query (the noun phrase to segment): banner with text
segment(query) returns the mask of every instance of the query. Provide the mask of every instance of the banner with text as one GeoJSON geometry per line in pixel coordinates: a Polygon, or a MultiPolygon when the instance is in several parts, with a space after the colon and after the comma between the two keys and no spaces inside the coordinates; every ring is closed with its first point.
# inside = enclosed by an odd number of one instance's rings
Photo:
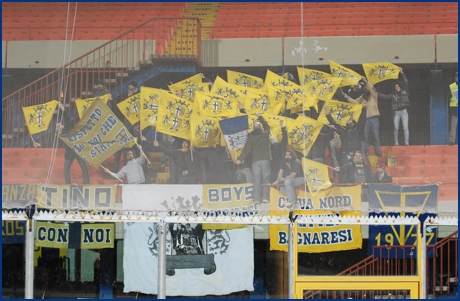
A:
{"type": "Polygon", "coordinates": [[[36,184],[2,184],[2,208],[10,209],[13,208],[25,208],[34,204],[35,202],[36,188],[36,184]]]}
{"type": "MultiPolygon", "coordinates": [[[[314,253],[329,252],[333,251],[358,249],[362,248],[362,234],[360,225],[339,225],[327,224],[323,225],[315,224],[300,224],[298,228],[298,235],[297,240],[299,252],[314,253]]],[[[342,187],[333,187],[318,192],[314,196],[308,192],[297,190],[297,199],[300,209],[294,211],[293,215],[295,219],[303,215],[330,215],[339,214],[343,216],[361,216],[361,185],[356,186],[342,187]]],[[[269,225],[270,237],[270,250],[287,251],[288,247],[288,225],[269,225]]],[[[285,210],[288,215],[287,202],[287,195],[271,187],[270,194],[270,207],[271,215],[279,215],[279,211],[285,210]]]]}

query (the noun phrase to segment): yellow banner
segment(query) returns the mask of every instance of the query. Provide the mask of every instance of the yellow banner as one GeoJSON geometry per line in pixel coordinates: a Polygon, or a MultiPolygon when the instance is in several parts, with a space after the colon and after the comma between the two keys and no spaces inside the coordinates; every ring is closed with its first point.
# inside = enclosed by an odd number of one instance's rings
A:
{"type": "Polygon", "coordinates": [[[51,248],[56,248],[65,249],[69,248],[76,249],[92,249],[113,248],[115,235],[115,227],[113,223],[83,223],[77,222],[73,223],[45,222],[37,221],[35,237],[35,246],[51,248]]]}
{"type": "Polygon", "coordinates": [[[299,115],[291,125],[287,127],[288,137],[288,144],[292,149],[302,153],[307,156],[312,146],[320,132],[323,125],[323,123],[311,118],[301,115],[299,115]]]}
{"type": "Polygon", "coordinates": [[[203,209],[210,210],[232,210],[237,213],[248,214],[244,212],[255,211],[256,209],[253,199],[253,188],[252,184],[236,184],[218,185],[212,184],[214,185],[203,185],[203,209]]]}
{"type": "Polygon", "coordinates": [[[400,71],[400,67],[397,66],[391,63],[385,62],[381,62],[377,63],[370,63],[362,64],[366,77],[369,82],[374,85],[380,82],[391,79],[398,79],[400,71]]]}
{"type": "Polygon", "coordinates": [[[46,103],[38,105],[26,107],[22,108],[25,119],[25,122],[31,135],[42,132],[48,130],[49,125],[53,117],[55,111],[58,104],[58,100],[53,100],[46,103]]]}
{"type": "Polygon", "coordinates": [[[122,203],[116,203],[116,196],[117,186],[109,185],[56,185],[49,184],[45,185],[39,184],[37,188],[37,207],[42,208],[72,210],[76,209],[83,210],[117,210],[121,208],[122,203]]]}
{"type": "Polygon", "coordinates": [[[68,223],[52,223],[36,221],[36,225],[35,238],[34,245],[39,247],[56,248],[68,248],[69,240],[70,240],[69,233],[70,231],[68,223]]]}
{"type": "Polygon", "coordinates": [[[80,119],[81,119],[88,109],[96,99],[100,99],[105,103],[103,104],[107,104],[110,99],[110,94],[107,94],[105,95],[92,98],[82,99],[76,99],[75,102],[78,114],[80,119]]]}
{"type": "Polygon", "coordinates": [[[61,135],[60,139],[66,144],[79,156],[93,167],[97,169],[106,159],[125,146],[134,139],[130,133],[112,111],[106,106],[102,100],[96,99],[83,117],[67,135],[61,135]]]}
{"type": "Polygon", "coordinates": [[[264,86],[271,86],[281,90],[285,90],[285,88],[294,86],[298,86],[297,84],[287,79],[288,73],[285,73],[286,77],[281,76],[269,70],[267,70],[267,71],[264,84],[266,85],[264,86]]]}
{"type": "Polygon", "coordinates": [[[275,115],[267,113],[264,113],[260,115],[262,115],[269,125],[270,127],[270,136],[276,138],[279,144],[280,142],[281,144],[282,137],[282,133],[280,123],[281,119],[283,122],[283,126],[287,127],[292,125],[292,124],[295,120],[291,118],[279,115],[275,115]]]}
{"type": "Polygon", "coordinates": [[[270,98],[268,93],[261,90],[256,90],[250,89],[245,96],[243,102],[243,106],[248,114],[259,113],[266,112],[279,102],[273,99],[274,101],[270,98]]]}
{"type": "Polygon", "coordinates": [[[229,70],[227,70],[227,82],[231,84],[258,89],[262,89],[264,85],[263,79],[255,76],[229,70]]]}
{"type": "MultiPolygon", "coordinates": [[[[360,225],[299,225],[297,241],[299,252],[314,253],[329,252],[333,251],[358,249],[362,248],[362,234],[360,225]]],[[[320,215],[340,213],[341,216],[361,216],[361,185],[356,186],[340,187],[332,187],[326,190],[319,192],[314,196],[307,192],[297,190],[297,200],[300,204],[301,208],[293,213],[294,220],[302,215],[311,215],[316,214],[320,215]]],[[[270,250],[287,251],[288,247],[288,225],[270,225],[270,250]]],[[[287,196],[272,187],[270,193],[270,205],[271,215],[278,215],[283,211],[288,212],[286,208],[287,196]]]]}
{"type": "Polygon", "coordinates": [[[310,106],[317,103],[318,100],[326,101],[331,100],[337,90],[341,85],[343,78],[330,77],[319,80],[312,81],[307,85],[305,93],[308,100],[308,103],[310,106]]]}
{"type": "Polygon", "coordinates": [[[216,118],[206,116],[202,116],[192,112],[191,119],[191,137],[190,141],[192,146],[197,148],[201,148],[212,147],[220,143],[220,133],[219,120],[216,118]]]}
{"type": "Polygon", "coordinates": [[[341,84],[341,86],[345,86],[356,85],[362,78],[362,76],[356,72],[337,63],[331,60],[329,60],[330,67],[331,73],[334,77],[343,78],[343,80],[341,84]]]}
{"type": "Polygon", "coordinates": [[[328,125],[329,123],[326,116],[326,112],[324,108],[326,105],[331,112],[331,117],[339,124],[346,127],[346,122],[351,119],[358,121],[362,111],[362,104],[355,104],[334,100],[327,101],[320,114],[317,120],[328,125]]]}
{"type": "Polygon", "coordinates": [[[154,88],[146,87],[141,86],[141,106],[142,108],[140,116],[140,130],[142,130],[149,126],[156,126],[157,122],[158,112],[158,108],[161,97],[163,90],[154,88]]]}
{"type": "Polygon", "coordinates": [[[162,133],[169,134],[173,136],[189,140],[190,138],[190,120],[194,107],[193,103],[187,100],[163,91],[158,112],[157,131],[162,133]]]}
{"type": "Polygon", "coordinates": [[[304,79],[299,81],[306,85],[311,82],[323,79],[330,77],[332,77],[332,75],[328,73],[312,69],[297,67],[298,75],[299,79],[304,79]]]}
{"type": "Polygon", "coordinates": [[[102,223],[98,224],[81,224],[80,249],[94,249],[109,248],[113,248],[114,244],[115,236],[115,228],[113,223],[102,223]]]}
{"type": "Polygon", "coordinates": [[[225,98],[207,93],[196,92],[195,104],[198,109],[199,114],[202,115],[212,117],[224,117],[229,118],[236,117],[238,110],[238,103],[236,99],[232,98],[225,98]]]}
{"type": "Polygon", "coordinates": [[[328,169],[327,165],[305,158],[302,158],[302,164],[304,173],[308,187],[308,188],[312,195],[316,195],[320,191],[328,188],[332,186],[332,184],[330,181],[328,169]]]}

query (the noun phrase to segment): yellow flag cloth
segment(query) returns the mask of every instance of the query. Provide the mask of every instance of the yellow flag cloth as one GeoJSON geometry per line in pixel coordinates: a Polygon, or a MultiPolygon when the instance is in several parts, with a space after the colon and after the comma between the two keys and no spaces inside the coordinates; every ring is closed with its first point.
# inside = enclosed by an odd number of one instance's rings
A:
{"type": "Polygon", "coordinates": [[[192,82],[188,83],[178,83],[171,85],[168,86],[169,90],[175,95],[188,100],[192,102],[195,100],[195,96],[196,92],[207,93],[209,93],[209,84],[207,83],[199,83],[192,82]]]}
{"type": "Polygon", "coordinates": [[[310,193],[314,195],[321,190],[327,189],[332,186],[332,183],[330,182],[329,173],[327,165],[305,158],[302,158],[302,164],[304,173],[308,187],[310,193]]]}
{"type": "Polygon", "coordinates": [[[287,127],[291,125],[295,120],[291,118],[283,116],[271,114],[269,113],[265,113],[261,114],[270,126],[270,136],[276,138],[279,144],[280,142],[281,144],[282,137],[282,133],[280,124],[280,120],[284,121],[283,122],[283,126],[287,127]]]}
{"type": "Polygon", "coordinates": [[[121,112],[125,117],[131,124],[134,124],[140,120],[141,108],[141,95],[142,94],[138,93],[131,96],[119,103],[117,105],[121,112]]]}
{"type": "Polygon", "coordinates": [[[157,122],[158,114],[158,108],[161,97],[163,90],[154,88],[146,87],[141,86],[140,94],[141,102],[141,106],[142,108],[140,116],[140,129],[142,130],[149,126],[156,126],[157,122]]]}
{"type": "Polygon", "coordinates": [[[197,108],[200,115],[212,117],[225,117],[230,118],[236,116],[238,111],[238,101],[234,98],[225,98],[207,93],[196,92],[196,98],[194,103],[197,108]]]}
{"type": "Polygon", "coordinates": [[[377,63],[368,63],[362,64],[366,77],[369,82],[374,85],[380,82],[391,79],[398,79],[400,71],[400,67],[397,66],[391,63],[385,62],[381,62],[377,63]]]}
{"type": "Polygon", "coordinates": [[[331,73],[334,77],[343,78],[343,80],[341,84],[341,86],[347,86],[354,85],[358,84],[359,80],[361,80],[362,76],[356,72],[337,63],[331,60],[329,60],[330,67],[331,73]]]}
{"type": "Polygon", "coordinates": [[[200,74],[196,74],[192,76],[180,81],[175,83],[176,84],[180,84],[197,83],[202,83],[202,78],[204,77],[200,74]]]}
{"type": "Polygon", "coordinates": [[[272,103],[268,93],[261,90],[256,90],[250,89],[245,96],[243,102],[243,106],[246,110],[246,113],[250,114],[257,113],[267,112],[270,108],[276,104],[276,100],[272,103]]]}
{"type": "Polygon", "coordinates": [[[79,156],[93,167],[97,169],[107,158],[134,140],[130,133],[123,124],[101,99],[96,99],[88,109],[86,114],[82,118],[68,134],[59,137],[65,143],[79,156]]]}
{"type": "Polygon", "coordinates": [[[312,69],[297,67],[298,76],[300,80],[300,82],[306,85],[311,82],[314,81],[320,80],[325,78],[332,77],[332,75],[328,73],[312,69]]]}
{"type": "Polygon", "coordinates": [[[185,99],[180,98],[165,91],[164,90],[160,99],[160,104],[158,110],[158,119],[156,128],[158,132],[167,134],[189,140],[190,138],[190,119],[194,108],[193,103],[185,99]]]}
{"type": "Polygon", "coordinates": [[[388,167],[397,166],[397,164],[395,156],[392,151],[389,150],[387,154],[387,165],[388,167]]]}
{"type": "Polygon", "coordinates": [[[284,87],[295,86],[299,86],[293,82],[288,80],[287,78],[288,73],[285,73],[286,77],[281,76],[269,70],[267,70],[267,71],[264,83],[265,86],[269,85],[270,86],[283,90],[282,88],[284,87]]]}
{"type": "Polygon", "coordinates": [[[362,111],[362,104],[356,104],[348,103],[340,101],[332,100],[327,101],[319,115],[318,120],[325,124],[329,124],[326,115],[327,115],[324,109],[327,105],[331,112],[331,117],[339,124],[346,127],[346,122],[351,119],[358,121],[362,111]]]}
{"type": "Polygon", "coordinates": [[[215,80],[211,89],[210,94],[217,95],[224,98],[232,98],[241,99],[246,92],[244,91],[249,88],[241,86],[236,85],[227,83],[227,82],[218,76],[217,76],[215,80]]]}
{"type": "Polygon", "coordinates": [[[378,161],[378,157],[375,155],[371,155],[373,156],[369,156],[367,157],[369,161],[370,166],[372,167],[376,167],[376,165],[378,161]]]}
{"type": "Polygon", "coordinates": [[[53,100],[46,103],[38,105],[26,107],[22,108],[26,124],[31,135],[42,132],[47,130],[52,119],[55,111],[58,104],[58,100],[53,100]]]}
{"type": "Polygon", "coordinates": [[[86,112],[86,111],[92,104],[94,100],[99,99],[103,100],[104,104],[107,104],[110,99],[110,94],[107,94],[105,95],[92,98],[82,99],[76,99],[75,102],[78,114],[79,114],[79,118],[81,119],[86,112]]]}
{"type": "Polygon", "coordinates": [[[288,137],[288,145],[293,149],[299,152],[303,153],[304,156],[307,156],[313,144],[318,136],[321,129],[323,125],[323,123],[311,118],[301,115],[299,115],[291,125],[287,127],[288,137]]]}
{"type": "Polygon", "coordinates": [[[260,78],[255,76],[246,74],[239,72],[228,70],[227,71],[227,82],[230,84],[238,85],[246,87],[258,89],[262,89],[264,84],[263,79],[260,78]]]}
{"type": "Polygon", "coordinates": [[[319,80],[312,81],[307,85],[305,93],[308,101],[308,103],[316,103],[320,100],[326,101],[331,100],[337,90],[341,85],[343,78],[330,77],[319,80]]]}
{"type": "Polygon", "coordinates": [[[201,148],[212,147],[220,143],[220,134],[219,119],[207,116],[198,115],[197,113],[191,113],[191,137],[190,141],[193,146],[197,148],[201,148]]]}

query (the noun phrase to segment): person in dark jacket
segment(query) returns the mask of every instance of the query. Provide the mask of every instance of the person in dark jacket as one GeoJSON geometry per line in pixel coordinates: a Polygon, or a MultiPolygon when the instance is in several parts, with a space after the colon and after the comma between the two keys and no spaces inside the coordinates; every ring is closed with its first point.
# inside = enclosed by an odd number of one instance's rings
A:
{"type": "Polygon", "coordinates": [[[398,140],[399,128],[400,120],[402,121],[404,136],[405,145],[409,145],[409,130],[408,126],[409,122],[409,118],[407,110],[409,108],[409,104],[408,81],[404,73],[402,68],[400,68],[400,81],[397,81],[394,86],[395,90],[393,93],[386,95],[378,92],[378,97],[385,100],[391,100],[391,108],[394,114],[394,141],[396,146],[399,145],[398,140]]]}
{"type": "Polygon", "coordinates": [[[270,138],[271,149],[272,155],[271,168],[271,172],[270,181],[271,183],[277,180],[278,172],[280,168],[281,162],[284,157],[284,153],[287,148],[288,142],[288,136],[286,128],[283,123],[283,120],[280,120],[280,125],[282,133],[282,137],[281,142],[278,142],[277,138],[273,137],[270,138]]]}
{"type": "Polygon", "coordinates": [[[269,203],[269,189],[271,169],[270,161],[272,160],[271,150],[269,138],[270,138],[270,128],[266,120],[257,112],[258,121],[254,123],[254,130],[249,134],[245,145],[242,152],[237,160],[237,164],[240,164],[246,157],[250,156],[252,161],[253,188],[254,202],[260,202],[269,203]],[[266,186],[262,187],[263,183],[266,186]]]}
{"type": "Polygon", "coordinates": [[[386,166],[383,162],[379,162],[376,166],[377,170],[373,177],[373,183],[393,183],[392,178],[386,171],[386,166]]]}
{"type": "MultiPolygon", "coordinates": [[[[79,156],[66,144],[64,144],[65,149],[65,153],[64,155],[65,159],[64,166],[64,176],[66,184],[71,184],[70,172],[73,161],[76,160],[81,168],[83,175],[83,180],[84,184],[90,184],[88,169],[87,170],[86,162],[79,156]]],[[[71,122],[70,117],[61,102],[58,103],[59,109],[63,111],[63,123],[56,123],[56,129],[61,135],[66,134],[71,131],[71,122]]]]}
{"type": "Polygon", "coordinates": [[[340,168],[340,183],[345,183],[350,184],[354,183],[358,184],[367,183],[372,183],[373,177],[372,171],[369,166],[364,161],[363,157],[363,153],[359,150],[354,152],[352,161],[348,163],[344,166],[340,168]]]}
{"type": "Polygon", "coordinates": [[[163,141],[154,141],[154,146],[158,147],[167,155],[173,158],[177,169],[178,180],[178,184],[197,184],[199,176],[200,168],[199,156],[190,145],[188,141],[184,140],[182,143],[182,149],[170,149],[168,145],[163,141]]]}
{"type": "Polygon", "coordinates": [[[348,120],[345,127],[340,125],[333,119],[328,110],[328,108],[326,108],[327,115],[326,116],[330,124],[334,126],[336,132],[340,135],[341,143],[341,147],[340,166],[344,166],[350,161],[353,156],[354,152],[361,149],[362,132],[366,121],[366,110],[364,106],[359,119],[357,123],[352,119],[348,120]]]}

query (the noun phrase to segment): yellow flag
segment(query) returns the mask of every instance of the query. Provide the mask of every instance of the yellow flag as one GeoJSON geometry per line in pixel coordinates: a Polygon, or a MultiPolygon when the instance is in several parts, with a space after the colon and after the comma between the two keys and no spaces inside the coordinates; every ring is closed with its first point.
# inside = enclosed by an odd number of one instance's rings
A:
{"type": "Polygon", "coordinates": [[[390,79],[398,79],[400,71],[400,67],[397,66],[391,63],[385,62],[381,62],[377,63],[370,63],[362,64],[366,77],[369,82],[374,85],[377,83],[390,79]]]}
{"type": "Polygon", "coordinates": [[[158,110],[157,131],[163,133],[189,140],[190,138],[190,119],[194,108],[193,103],[185,99],[180,98],[165,91],[162,91],[162,95],[160,99],[160,103],[158,110]]]}
{"type": "Polygon", "coordinates": [[[227,82],[231,84],[238,85],[246,87],[258,89],[262,89],[264,84],[263,79],[262,79],[258,77],[238,72],[229,70],[227,70],[227,82]]]}
{"type": "Polygon", "coordinates": [[[288,137],[288,144],[292,149],[297,151],[303,153],[304,156],[307,156],[321,129],[323,125],[323,123],[311,118],[301,115],[299,115],[291,125],[287,127],[288,137]]]}
{"type": "Polygon", "coordinates": [[[197,113],[192,113],[191,118],[191,137],[190,141],[193,146],[197,148],[201,148],[212,147],[220,143],[220,134],[219,119],[207,116],[198,115],[197,113]]]}
{"type": "Polygon", "coordinates": [[[327,106],[331,112],[331,117],[339,124],[346,127],[346,122],[351,119],[358,121],[362,111],[362,104],[355,104],[334,100],[330,100],[326,102],[317,120],[325,124],[329,124],[328,119],[327,121],[326,113],[324,109],[327,106]]]}
{"type": "Polygon", "coordinates": [[[245,93],[246,87],[244,87],[232,84],[227,83],[227,82],[218,76],[217,76],[215,80],[211,89],[210,93],[214,95],[217,95],[224,98],[232,98],[241,99],[245,93]]]}
{"type": "Polygon", "coordinates": [[[261,90],[256,90],[250,89],[245,96],[243,102],[243,106],[248,114],[259,113],[265,112],[266,111],[274,105],[277,103],[272,103],[268,93],[261,90]]]}
{"type": "Polygon", "coordinates": [[[176,84],[180,84],[197,83],[202,83],[202,78],[204,77],[200,74],[196,74],[190,77],[175,83],[176,84]]]}
{"type": "Polygon", "coordinates": [[[310,193],[314,195],[321,190],[327,189],[333,185],[330,181],[328,169],[327,165],[305,158],[302,158],[302,163],[303,169],[307,184],[310,193]]]}
{"type": "Polygon", "coordinates": [[[298,75],[299,79],[304,79],[299,81],[306,85],[311,82],[323,79],[330,77],[332,77],[332,75],[328,73],[312,69],[297,67],[298,75]]]}
{"type": "Polygon", "coordinates": [[[120,111],[131,124],[134,124],[140,120],[141,108],[141,95],[142,94],[138,93],[131,96],[119,103],[117,105],[120,110],[120,111]]]}
{"type": "Polygon", "coordinates": [[[161,97],[163,90],[154,88],[146,87],[141,86],[141,90],[140,94],[141,100],[141,106],[142,108],[140,116],[140,130],[142,130],[149,126],[156,126],[157,122],[158,112],[158,107],[161,97]]]}
{"type": "Polygon", "coordinates": [[[53,100],[46,103],[38,105],[26,107],[22,108],[25,119],[26,124],[31,135],[42,132],[47,130],[52,119],[55,111],[58,104],[58,100],[53,100]]]}
{"type": "MultiPolygon", "coordinates": [[[[264,86],[271,86],[277,88],[283,91],[285,87],[296,86],[298,85],[291,81],[290,82],[287,78],[289,77],[284,77],[277,74],[269,70],[267,70],[267,71],[264,84],[266,85],[264,86]]],[[[288,73],[284,74],[288,75],[288,73]]]]}
{"type": "Polygon", "coordinates": [[[341,86],[345,86],[356,85],[362,78],[362,76],[356,72],[337,63],[331,60],[329,60],[330,67],[331,73],[334,77],[343,78],[343,80],[341,84],[341,86]]]}
{"type": "Polygon", "coordinates": [[[190,82],[188,83],[178,83],[171,85],[168,86],[170,91],[175,95],[193,102],[195,99],[195,93],[198,92],[205,93],[209,93],[209,84],[207,83],[200,83],[190,82]]]}
{"type": "Polygon", "coordinates": [[[94,100],[99,99],[103,100],[104,104],[107,104],[110,98],[110,94],[107,94],[105,95],[92,98],[82,99],[76,99],[75,102],[78,114],[79,114],[79,118],[81,119],[86,112],[89,107],[91,106],[94,101],[94,100]]]}
{"type": "Polygon", "coordinates": [[[287,127],[291,125],[295,120],[291,118],[283,116],[271,114],[269,113],[264,113],[260,115],[262,115],[269,125],[270,127],[270,136],[276,138],[279,144],[281,142],[282,138],[282,133],[280,123],[281,119],[283,122],[283,126],[287,127]]]}
{"type": "Polygon", "coordinates": [[[237,116],[238,106],[238,101],[234,98],[225,98],[207,93],[196,92],[196,96],[195,105],[198,109],[199,114],[204,116],[217,117],[225,117],[229,118],[237,116]]]}
{"type": "Polygon", "coordinates": [[[325,79],[311,81],[308,85],[305,93],[310,103],[317,103],[318,100],[328,101],[332,98],[337,90],[340,86],[343,78],[330,77],[325,79]]]}

